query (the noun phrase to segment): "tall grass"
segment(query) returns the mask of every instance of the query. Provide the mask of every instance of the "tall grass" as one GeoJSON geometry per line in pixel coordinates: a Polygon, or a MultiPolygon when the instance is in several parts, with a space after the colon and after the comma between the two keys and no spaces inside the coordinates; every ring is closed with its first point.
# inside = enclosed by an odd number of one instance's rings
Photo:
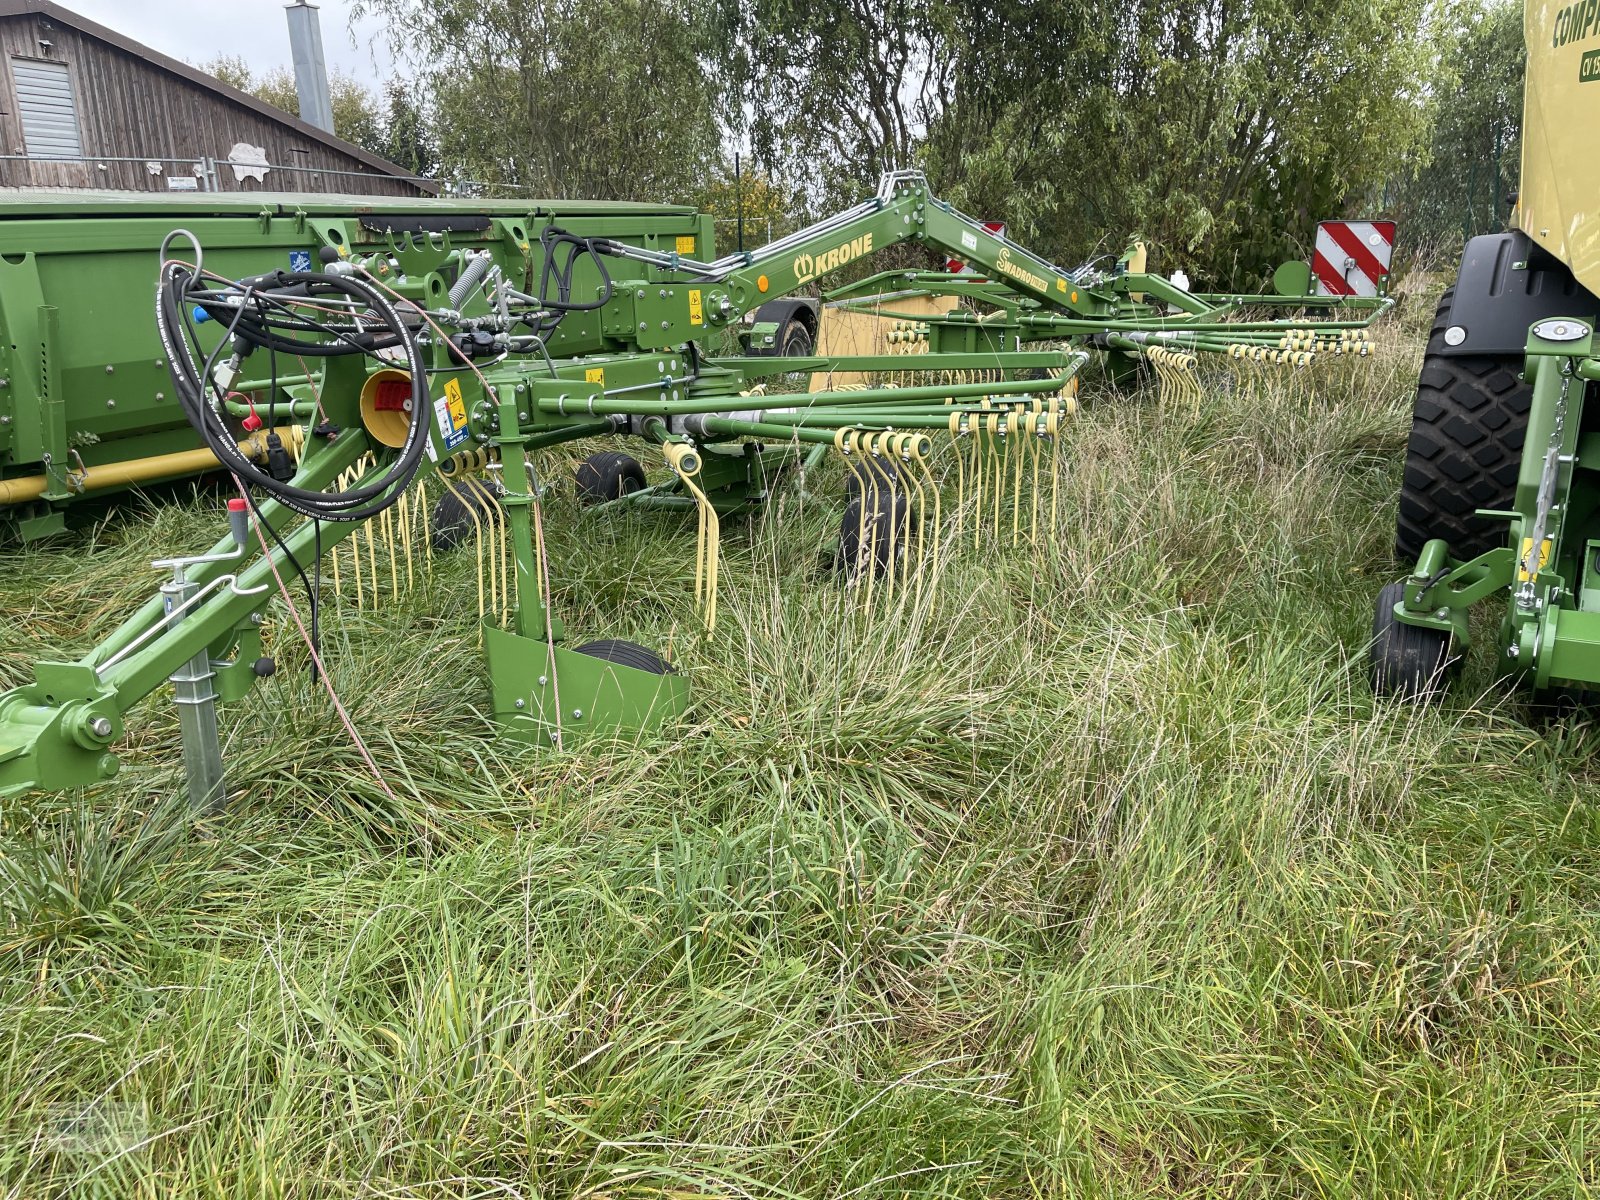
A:
{"type": "MultiPolygon", "coordinates": [[[[768,516],[728,529],[719,634],[703,641],[690,602],[693,522],[655,514],[588,515],[560,497],[548,509],[556,603],[575,636],[626,636],[670,651],[698,696],[689,717],[661,733],[525,754],[492,741],[485,724],[470,561],[446,562],[412,603],[327,617],[325,647],[335,683],[390,781],[392,798],[371,780],[281,628],[278,675],[226,714],[231,809],[198,822],[184,811],[172,706],[159,696],[140,708],[124,774],[82,795],[34,798],[6,812],[0,846],[0,1176],[13,1196],[1039,1197],[1581,1195],[1595,1185],[1600,1012],[1594,734],[1581,720],[1535,729],[1478,665],[1442,709],[1374,705],[1361,679],[1372,598],[1384,577],[1419,334],[1402,326],[1371,360],[1339,360],[1310,375],[1211,375],[1199,406],[1093,395],[1061,455],[1063,526],[1041,546],[993,549],[948,537],[936,586],[868,610],[821,568],[843,489],[833,468],[783,492],[768,516]]],[[[215,519],[182,503],[127,516],[0,563],[0,681],[24,679],[32,658],[85,648],[154,585],[147,558],[209,540],[215,519]]]]}

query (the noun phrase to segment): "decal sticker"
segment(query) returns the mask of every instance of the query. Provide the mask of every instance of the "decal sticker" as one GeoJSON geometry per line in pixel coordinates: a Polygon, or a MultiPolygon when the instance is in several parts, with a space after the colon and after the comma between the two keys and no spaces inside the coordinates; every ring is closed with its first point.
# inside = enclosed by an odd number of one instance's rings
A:
{"type": "Polygon", "coordinates": [[[453,450],[467,439],[469,432],[465,402],[459,381],[452,378],[446,382],[443,396],[435,401],[436,418],[442,443],[446,450],[453,450]]]}

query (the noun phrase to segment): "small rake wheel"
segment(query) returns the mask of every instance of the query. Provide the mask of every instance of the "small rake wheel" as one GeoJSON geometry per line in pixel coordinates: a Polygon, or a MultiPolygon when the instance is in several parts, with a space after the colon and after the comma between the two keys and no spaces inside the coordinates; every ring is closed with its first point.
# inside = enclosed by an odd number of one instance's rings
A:
{"type": "Polygon", "coordinates": [[[1375,609],[1370,656],[1370,677],[1374,694],[1412,701],[1433,702],[1441,699],[1460,660],[1451,655],[1451,635],[1438,630],[1405,624],[1398,619],[1393,609],[1403,599],[1404,581],[1397,581],[1382,589],[1375,609]]]}
{"type": "Polygon", "coordinates": [[[431,513],[431,542],[435,551],[451,551],[471,537],[488,522],[499,519],[494,511],[505,490],[498,482],[490,480],[468,482],[450,482],[436,504],[431,513]]]}
{"type": "Polygon", "coordinates": [[[612,451],[590,454],[577,468],[575,474],[578,495],[581,502],[588,505],[610,502],[642,489],[646,486],[645,472],[638,461],[625,453],[612,451]]]}

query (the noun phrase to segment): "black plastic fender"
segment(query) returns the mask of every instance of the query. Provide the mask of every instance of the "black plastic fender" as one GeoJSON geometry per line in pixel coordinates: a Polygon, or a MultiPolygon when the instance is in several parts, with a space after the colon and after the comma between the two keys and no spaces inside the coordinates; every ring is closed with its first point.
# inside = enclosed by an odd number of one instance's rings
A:
{"type": "Polygon", "coordinates": [[[1520,356],[1525,349],[1530,325],[1544,318],[1562,316],[1594,320],[1600,316],[1600,300],[1576,282],[1567,268],[1518,229],[1471,238],[1466,244],[1443,339],[1429,351],[1446,357],[1508,355],[1520,356]]]}

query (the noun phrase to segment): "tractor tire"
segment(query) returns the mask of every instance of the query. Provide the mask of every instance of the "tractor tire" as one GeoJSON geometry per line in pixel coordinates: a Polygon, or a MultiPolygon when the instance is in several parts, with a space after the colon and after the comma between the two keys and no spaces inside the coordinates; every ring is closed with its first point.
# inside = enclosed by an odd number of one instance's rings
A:
{"type": "Polygon", "coordinates": [[[576,647],[575,651],[604,661],[658,675],[675,674],[675,668],[646,647],[624,640],[599,640],[576,647]]]}
{"type": "Polygon", "coordinates": [[[493,519],[492,510],[504,494],[504,488],[498,483],[488,480],[450,482],[432,510],[431,519],[431,543],[434,551],[449,552],[475,534],[486,521],[493,519]]]}
{"type": "Polygon", "coordinates": [[[886,574],[909,550],[908,543],[917,535],[911,519],[909,495],[897,487],[880,487],[849,499],[842,517],[835,566],[851,582],[859,581],[869,569],[878,576],[886,574]]]}
{"type": "Polygon", "coordinates": [[[1378,597],[1374,616],[1370,654],[1370,680],[1373,693],[1380,697],[1391,696],[1410,701],[1432,702],[1441,698],[1448,687],[1453,669],[1460,660],[1451,656],[1451,636],[1440,631],[1404,624],[1395,616],[1394,608],[1403,599],[1404,581],[1398,581],[1384,587],[1378,597]]]}
{"type": "Polygon", "coordinates": [[[619,452],[600,452],[588,456],[577,468],[575,474],[578,495],[581,502],[590,505],[610,502],[646,487],[646,476],[639,462],[627,454],[619,452]]]}
{"type": "Polygon", "coordinates": [[[1428,539],[1443,538],[1456,559],[1469,559],[1504,543],[1504,524],[1475,518],[1476,509],[1508,509],[1513,500],[1531,403],[1531,387],[1520,379],[1521,356],[1443,356],[1444,338],[1453,288],[1440,301],[1420,373],[1399,504],[1395,552],[1401,563],[1415,563],[1428,539]]]}

